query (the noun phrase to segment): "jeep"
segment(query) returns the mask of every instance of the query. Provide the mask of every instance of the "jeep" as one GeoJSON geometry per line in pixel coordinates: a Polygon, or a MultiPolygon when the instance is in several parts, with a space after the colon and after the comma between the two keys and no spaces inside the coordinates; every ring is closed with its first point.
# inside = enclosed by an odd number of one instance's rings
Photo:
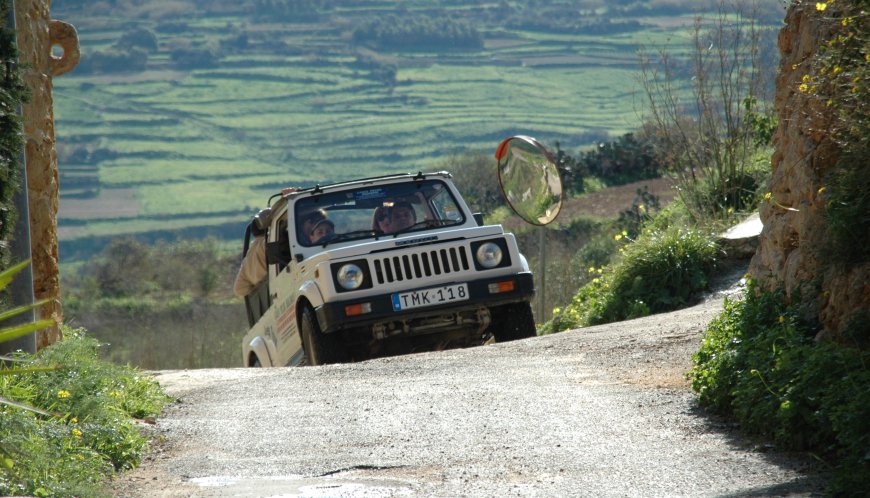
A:
{"type": "Polygon", "coordinates": [[[483,225],[482,216],[471,213],[447,172],[383,176],[302,189],[274,196],[265,236],[267,276],[245,299],[250,328],[243,340],[243,361],[245,366],[317,365],[369,359],[374,357],[479,345],[492,340],[502,342],[534,336],[536,332],[530,301],[535,293],[532,274],[511,233],[505,233],[500,225],[483,225]]]}

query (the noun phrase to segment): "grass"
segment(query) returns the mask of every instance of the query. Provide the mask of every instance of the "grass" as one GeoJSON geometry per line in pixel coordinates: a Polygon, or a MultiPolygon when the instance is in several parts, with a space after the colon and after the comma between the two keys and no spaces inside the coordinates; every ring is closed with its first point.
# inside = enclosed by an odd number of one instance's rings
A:
{"type": "Polygon", "coordinates": [[[0,396],[35,407],[50,414],[44,415],[12,406],[0,405],[0,495],[54,496],[106,496],[102,486],[106,478],[116,472],[135,467],[147,445],[147,439],[138,429],[134,420],[156,415],[169,400],[151,378],[129,367],[122,367],[99,359],[98,352],[101,346],[81,330],[73,330],[66,328],[64,340],[40,351],[36,356],[23,358],[27,367],[58,367],[50,371],[0,376],[0,396]]]}

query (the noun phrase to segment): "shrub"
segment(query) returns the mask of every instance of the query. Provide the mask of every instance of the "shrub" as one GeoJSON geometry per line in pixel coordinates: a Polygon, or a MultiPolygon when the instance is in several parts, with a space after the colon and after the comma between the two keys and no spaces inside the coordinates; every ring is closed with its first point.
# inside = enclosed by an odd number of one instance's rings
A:
{"type": "Polygon", "coordinates": [[[653,230],[645,231],[634,243],[627,239],[627,230],[616,234],[613,238],[618,241],[628,241],[620,250],[622,259],[610,267],[598,268],[590,267],[588,271],[598,275],[577,291],[571,303],[563,309],[554,310],[554,318],[543,326],[542,333],[556,332],[572,328],[624,320],[675,309],[689,304],[692,297],[708,286],[708,279],[714,268],[719,254],[719,249],[711,236],[697,230],[672,227],[663,231],[653,230]]]}
{"type": "Polygon", "coordinates": [[[47,370],[12,374],[0,368],[0,397],[41,409],[41,414],[7,404],[0,404],[0,495],[65,496],[93,496],[99,494],[100,483],[116,470],[131,468],[137,464],[148,440],[137,431],[132,419],[156,415],[169,400],[152,379],[131,368],[118,366],[99,360],[97,353],[99,345],[95,340],[85,337],[82,330],[64,330],[65,339],[40,351],[37,355],[20,357],[28,368],[47,370]]]}
{"type": "MultiPolygon", "coordinates": [[[[693,357],[694,365],[690,373],[693,389],[698,392],[700,403],[717,413],[734,416],[747,433],[770,437],[784,449],[812,451],[833,464],[835,469],[831,492],[835,495],[863,495],[870,491],[870,465],[866,453],[870,441],[870,352],[829,342],[815,342],[813,336],[817,326],[802,319],[796,305],[786,305],[782,292],[760,292],[750,280],[742,300],[726,300],[724,312],[710,324],[701,348],[693,357]]],[[[853,322],[854,335],[868,336],[868,320],[853,322]]]]}

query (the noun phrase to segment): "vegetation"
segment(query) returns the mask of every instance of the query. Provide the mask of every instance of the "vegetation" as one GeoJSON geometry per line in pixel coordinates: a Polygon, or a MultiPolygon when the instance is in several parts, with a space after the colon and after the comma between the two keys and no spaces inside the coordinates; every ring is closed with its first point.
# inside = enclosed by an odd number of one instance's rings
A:
{"type": "Polygon", "coordinates": [[[722,1],[715,21],[710,28],[697,19],[691,34],[692,44],[687,72],[691,78],[690,97],[685,98],[678,82],[684,65],[675,61],[669,49],[659,49],[655,59],[647,52],[642,55],[642,82],[648,102],[649,119],[655,136],[656,153],[679,181],[681,198],[695,219],[702,220],[718,217],[753,206],[760,181],[750,167],[760,129],[768,123],[762,117],[767,113],[757,109],[765,90],[765,73],[762,69],[759,48],[761,32],[754,15],[737,9],[728,9],[722,1]]]}
{"type": "Polygon", "coordinates": [[[670,227],[664,230],[653,229],[642,232],[636,241],[630,241],[627,230],[614,234],[615,241],[627,241],[619,250],[622,256],[617,264],[597,268],[589,267],[588,272],[596,275],[591,281],[579,289],[568,306],[553,310],[554,317],[541,327],[541,333],[550,333],[580,327],[629,319],[679,308],[691,303],[691,299],[700,291],[706,288],[720,253],[711,235],[696,230],[679,227],[670,227]]]}
{"type": "Polygon", "coordinates": [[[21,168],[21,156],[24,144],[21,121],[17,113],[26,96],[26,88],[22,82],[16,65],[10,62],[17,60],[17,54],[13,30],[5,24],[11,3],[6,0],[0,0],[0,18],[4,22],[0,27],[0,270],[5,269],[8,264],[9,252],[8,242],[11,238],[17,213],[13,203],[13,196],[19,185],[18,173],[21,168]]]}
{"type": "Polygon", "coordinates": [[[870,440],[870,315],[853,320],[846,334],[849,344],[843,345],[813,339],[818,324],[805,322],[796,306],[786,305],[782,292],[762,292],[750,281],[742,299],[726,300],[724,312],[709,325],[701,350],[695,355],[690,378],[702,404],[717,413],[735,417],[745,432],[772,438],[782,449],[809,451],[832,465],[834,472],[830,492],[835,496],[859,496],[870,490],[870,464],[866,453],[870,440]]]}
{"type": "Polygon", "coordinates": [[[243,302],[232,295],[232,283],[239,265],[239,256],[230,256],[212,239],[144,244],[133,239],[118,238],[92,260],[64,276],[64,309],[67,320],[87,328],[95,338],[112,346],[103,351],[103,357],[120,364],[132,364],[140,368],[155,369],[217,367],[239,367],[240,339],[247,325],[243,302]]]}
{"type": "Polygon", "coordinates": [[[169,400],[152,379],[129,367],[121,367],[98,359],[99,344],[79,330],[65,329],[64,340],[41,351],[33,357],[18,356],[21,367],[16,369],[0,368],[0,397],[12,400],[15,404],[0,404],[0,494],[5,496],[20,495],[45,497],[88,496],[103,495],[101,487],[105,479],[115,472],[131,468],[137,464],[148,442],[134,420],[156,415],[169,400]]]}
{"type": "Polygon", "coordinates": [[[434,169],[442,159],[464,150],[489,151],[506,135],[522,132],[559,145],[575,158],[581,148],[618,138],[634,128],[637,61],[635,51],[642,41],[676,48],[684,43],[686,28],[672,25],[680,15],[709,11],[709,1],[617,2],[546,0],[527,5],[521,2],[380,1],[367,3],[331,1],[96,2],[53,0],[52,14],[76,24],[82,44],[83,66],[53,82],[62,192],[61,251],[66,261],[83,260],[101,250],[115,236],[137,235],[141,240],[212,235],[225,241],[237,239],[247,219],[279,188],[380,174],[434,169]],[[353,30],[372,25],[389,14],[396,16],[395,28],[432,21],[473,27],[482,39],[482,47],[456,50],[447,42],[422,46],[353,42],[353,30]],[[147,55],[144,71],[111,73],[83,72],[98,52],[115,53],[139,49],[147,55]],[[588,22],[622,31],[607,38],[586,32],[588,22]]]}

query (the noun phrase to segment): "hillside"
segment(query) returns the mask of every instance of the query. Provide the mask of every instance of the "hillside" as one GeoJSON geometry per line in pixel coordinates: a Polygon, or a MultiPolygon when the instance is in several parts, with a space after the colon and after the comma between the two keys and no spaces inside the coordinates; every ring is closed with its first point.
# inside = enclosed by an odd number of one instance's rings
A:
{"type": "MultiPolygon", "coordinates": [[[[77,25],[83,54],[79,69],[55,81],[54,95],[62,196],[59,223],[62,255],[66,262],[87,257],[117,234],[132,234],[149,239],[213,235],[236,244],[245,221],[277,188],[391,172],[436,169],[441,156],[465,150],[490,150],[503,136],[525,132],[570,151],[636,128],[642,100],[635,82],[639,46],[668,46],[676,54],[685,43],[683,34],[695,15],[709,10],[709,2],[614,2],[606,7],[599,2],[540,1],[528,6],[519,2],[434,2],[266,1],[90,2],[55,0],[52,15],[77,25]]],[[[779,3],[769,0],[764,15],[772,39],[781,17],[779,3]]]]}

